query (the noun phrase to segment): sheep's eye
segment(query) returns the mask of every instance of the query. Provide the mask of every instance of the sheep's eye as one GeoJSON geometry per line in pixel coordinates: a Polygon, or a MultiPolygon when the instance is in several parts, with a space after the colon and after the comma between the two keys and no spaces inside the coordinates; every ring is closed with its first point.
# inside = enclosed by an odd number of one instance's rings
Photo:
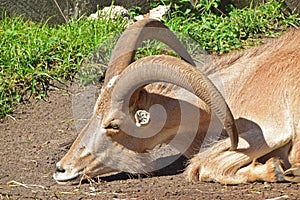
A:
{"type": "Polygon", "coordinates": [[[106,128],[106,129],[110,129],[119,130],[119,125],[118,124],[114,124],[113,123],[109,124],[106,128]]]}

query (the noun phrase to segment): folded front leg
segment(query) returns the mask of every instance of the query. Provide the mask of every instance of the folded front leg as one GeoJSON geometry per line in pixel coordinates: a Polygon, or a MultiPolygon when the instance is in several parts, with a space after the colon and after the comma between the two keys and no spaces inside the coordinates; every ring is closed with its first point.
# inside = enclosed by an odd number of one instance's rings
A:
{"type": "MultiPolygon", "coordinates": [[[[201,181],[213,181],[228,184],[236,184],[257,181],[266,181],[271,182],[284,181],[282,162],[276,158],[271,158],[264,164],[257,163],[255,160],[263,156],[280,147],[278,144],[272,148],[265,140],[265,138],[261,131],[257,129],[252,129],[246,132],[245,132],[240,135],[238,150],[234,151],[229,151],[230,145],[230,141],[227,139],[218,143],[206,150],[201,152],[191,159],[189,165],[186,170],[187,176],[190,181],[200,180],[201,181]]],[[[286,140],[281,142],[283,147],[288,141],[286,137],[282,137],[286,140]]],[[[279,134],[276,139],[278,140],[279,134]]]]}
{"type": "Polygon", "coordinates": [[[284,172],[283,168],[283,164],[281,160],[279,158],[273,157],[268,160],[265,164],[260,163],[255,160],[249,165],[242,168],[238,170],[236,174],[240,176],[243,176],[247,178],[247,182],[263,181],[270,182],[278,182],[285,181],[285,178],[283,174],[284,172]]]}

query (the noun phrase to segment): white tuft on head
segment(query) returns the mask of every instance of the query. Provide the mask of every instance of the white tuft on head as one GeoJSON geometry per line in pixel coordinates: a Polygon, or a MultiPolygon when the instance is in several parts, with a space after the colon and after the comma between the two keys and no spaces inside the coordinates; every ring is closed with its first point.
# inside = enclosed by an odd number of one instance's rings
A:
{"type": "Polygon", "coordinates": [[[111,88],[119,76],[120,75],[115,75],[117,76],[114,76],[111,78],[106,86],[106,88],[111,88]]]}

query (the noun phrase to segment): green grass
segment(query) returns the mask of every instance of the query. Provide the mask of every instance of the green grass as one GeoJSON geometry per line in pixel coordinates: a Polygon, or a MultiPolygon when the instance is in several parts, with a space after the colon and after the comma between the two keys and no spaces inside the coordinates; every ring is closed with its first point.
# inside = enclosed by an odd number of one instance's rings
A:
{"type": "MultiPolygon", "coordinates": [[[[107,52],[107,48],[112,49],[111,39],[123,31],[128,22],[121,19],[114,21],[91,21],[83,19],[75,20],[63,25],[55,26],[27,21],[20,17],[8,17],[4,16],[0,24],[0,117],[8,115],[12,112],[14,107],[19,102],[34,97],[40,98],[46,95],[49,85],[73,79],[78,71],[83,60],[89,56],[93,58],[95,50],[100,46],[105,49],[99,49],[98,53],[107,52]]],[[[155,1],[152,6],[163,3],[170,5],[172,9],[163,20],[167,26],[174,31],[183,34],[185,38],[192,38],[207,51],[220,53],[227,52],[256,44],[263,37],[273,37],[285,30],[291,25],[296,26],[300,20],[294,15],[284,15],[280,10],[280,3],[276,0],[272,0],[259,7],[239,10],[228,6],[228,12],[224,14],[218,11],[217,7],[220,0],[200,0],[196,7],[191,7],[187,0],[179,1],[155,1]]],[[[151,43],[140,49],[138,57],[165,52],[164,47],[159,44],[155,49],[151,43]]],[[[102,73],[92,68],[88,68],[80,74],[89,81],[91,73],[102,73]]],[[[139,8],[131,9],[131,14],[137,14],[139,8]]]]}
{"type": "Polygon", "coordinates": [[[0,110],[0,116],[9,114],[12,110],[15,104],[32,96],[39,97],[43,97],[45,94],[49,85],[58,81],[62,81],[71,80],[79,68],[81,62],[86,57],[104,41],[108,38],[115,35],[123,30],[123,21],[114,22],[110,21],[100,21],[76,20],[64,25],[53,27],[44,24],[25,21],[20,17],[9,18],[4,17],[0,24],[0,110]]]}
{"type": "Polygon", "coordinates": [[[236,9],[232,6],[229,5],[225,14],[217,8],[221,0],[199,0],[199,3],[195,7],[191,7],[188,0],[182,0],[178,2],[174,1],[164,1],[165,4],[170,5],[172,9],[168,16],[164,20],[167,26],[171,28],[172,30],[189,36],[202,45],[205,50],[212,52],[217,52],[222,53],[229,52],[233,50],[255,45],[264,37],[274,37],[279,35],[290,26],[298,26],[299,22],[299,17],[294,14],[285,14],[282,12],[281,3],[277,0],[270,0],[258,7],[242,9],[236,9]]]}

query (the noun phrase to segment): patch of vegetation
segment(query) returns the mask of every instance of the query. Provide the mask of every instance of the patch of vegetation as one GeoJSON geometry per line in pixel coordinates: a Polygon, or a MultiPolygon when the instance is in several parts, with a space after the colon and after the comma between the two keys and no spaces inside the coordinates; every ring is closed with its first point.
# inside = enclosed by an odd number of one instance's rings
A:
{"type": "MultiPolygon", "coordinates": [[[[262,37],[273,37],[277,36],[287,29],[290,26],[298,27],[300,20],[296,14],[287,14],[290,12],[284,10],[280,1],[276,0],[268,0],[267,2],[256,7],[250,6],[250,8],[240,9],[235,8],[231,5],[228,5],[226,11],[222,11],[218,8],[221,0],[199,0],[197,4],[193,7],[189,2],[189,0],[182,0],[178,1],[163,1],[165,5],[169,5],[172,9],[164,19],[164,21],[168,27],[174,31],[189,36],[198,42],[206,51],[223,53],[257,44],[262,37]]],[[[155,6],[162,1],[156,1],[152,4],[155,6]]]]}
{"type": "Polygon", "coordinates": [[[122,32],[126,22],[122,20],[115,21],[109,20],[100,20],[96,21],[86,20],[75,20],[71,21],[67,24],[56,26],[50,26],[45,24],[26,21],[21,17],[17,17],[9,18],[4,16],[0,23],[0,112],[0,117],[9,114],[12,110],[15,104],[32,96],[39,97],[44,97],[49,86],[54,81],[62,81],[71,80],[77,72],[82,61],[85,58],[103,42],[108,38],[122,32]]]}
{"type": "MultiPolygon", "coordinates": [[[[100,46],[110,48],[109,44],[105,46],[105,41],[121,33],[128,24],[126,20],[120,19],[113,21],[107,18],[102,20],[89,20],[83,19],[73,20],[64,25],[52,26],[45,24],[26,21],[21,17],[3,17],[0,23],[0,116],[8,115],[13,109],[14,105],[33,96],[39,98],[45,96],[49,85],[56,81],[62,82],[73,79],[84,59],[90,56],[93,57],[92,52],[100,46]]],[[[291,26],[297,26],[299,19],[296,15],[291,14],[285,15],[281,10],[281,3],[276,0],[271,0],[258,7],[239,9],[229,6],[225,12],[218,10],[219,0],[201,0],[193,7],[188,0],[173,1],[169,0],[164,1],[158,0],[152,3],[153,8],[160,4],[171,5],[171,11],[163,18],[164,23],[174,31],[188,36],[196,41],[206,50],[212,52],[226,52],[255,44],[263,37],[269,36],[274,37],[291,26]]],[[[143,55],[157,54],[158,49],[142,48],[139,53],[143,55]]],[[[87,81],[91,81],[89,74],[95,72],[93,68],[87,68],[87,71],[81,72],[87,81]]],[[[129,12],[133,15],[138,14],[140,8],[134,8],[129,12]]],[[[96,74],[101,74],[101,70],[97,70],[96,74]]]]}

